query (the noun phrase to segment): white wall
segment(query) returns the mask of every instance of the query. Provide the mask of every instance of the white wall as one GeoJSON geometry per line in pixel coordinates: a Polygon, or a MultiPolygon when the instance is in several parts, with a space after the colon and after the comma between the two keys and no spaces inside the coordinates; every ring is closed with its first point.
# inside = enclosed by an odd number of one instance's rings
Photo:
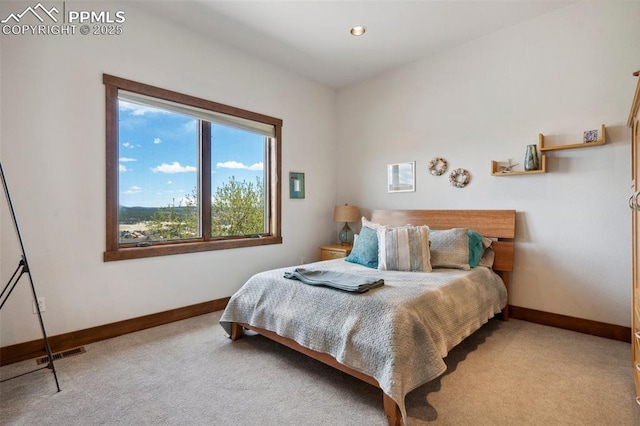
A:
{"type": "Polygon", "coordinates": [[[629,133],[626,124],[636,80],[631,74],[640,67],[640,2],[588,2],[580,3],[452,49],[339,92],[339,158],[347,159],[339,164],[339,196],[367,209],[390,208],[514,209],[518,211],[515,262],[509,301],[512,305],[626,326],[630,326],[630,212],[627,205],[630,183],[629,133]],[[497,178],[490,175],[490,161],[511,158],[522,164],[526,145],[538,143],[538,133],[554,136],[560,143],[581,142],[583,130],[599,129],[601,124],[607,125],[607,144],[599,147],[554,152],[548,155],[548,174],[497,178]],[[386,167],[388,162],[417,161],[417,192],[388,194],[386,190],[386,167]],[[427,164],[433,157],[445,157],[451,170],[462,166],[472,173],[471,183],[462,190],[449,185],[448,174],[435,178],[427,172],[427,164]]]}
{"type": "MultiPolygon", "coordinates": [[[[191,33],[187,28],[172,25],[126,3],[102,2],[72,3],[76,9],[126,11],[125,32],[120,36],[0,36],[1,67],[0,154],[8,179],[38,294],[46,298],[47,311],[44,315],[48,334],[55,335],[229,296],[253,273],[272,267],[290,265],[319,258],[318,244],[329,242],[336,232],[332,219],[336,182],[336,123],[334,91],[191,33]],[[104,263],[101,256],[105,248],[105,128],[103,72],[283,119],[282,166],[282,218],[284,243],[280,245],[104,263]],[[305,171],[307,199],[290,201],[287,187],[288,171],[305,171]]],[[[1,312],[0,347],[40,338],[26,279],[22,281],[1,312]]],[[[0,270],[3,283],[8,280],[20,257],[2,200],[2,258],[0,270]]],[[[2,17],[14,10],[17,6],[6,3],[0,6],[2,17]]]]}
{"type": "MultiPolygon", "coordinates": [[[[47,299],[47,333],[54,335],[229,296],[253,273],[267,268],[318,259],[317,245],[335,240],[336,226],[330,219],[334,203],[359,204],[363,209],[386,208],[508,208],[518,210],[516,269],[512,276],[510,304],[620,325],[629,326],[630,289],[629,184],[629,133],[625,126],[635,81],[630,75],[640,64],[640,2],[583,2],[423,60],[339,92],[335,92],[172,25],[126,3],[92,2],[85,7],[127,11],[125,35],[114,37],[0,36],[0,157],[5,167],[38,293],[47,299]],[[104,92],[101,75],[107,73],[283,118],[283,180],[291,170],[307,173],[306,200],[289,200],[287,185],[283,185],[283,245],[104,263],[104,92]],[[525,144],[536,143],[539,132],[567,141],[580,141],[583,130],[597,128],[604,123],[609,127],[606,146],[550,154],[547,175],[495,177],[489,175],[490,160],[523,159],[525,144]],[[416,193],[392,194],[386,193],[386,163],[416,160],[418,165],[416,193]],[[437,155],[447,159],[451,168],[463,167],[472,171],[472,183],[463,190],[449,186],[446,175],[432,178],[425,169],[429,160],[437,155]]],[[[26,281],[22,281],[0,315],[0,347],[40,338],[26,281]]],[[[17,265],[19,253],[5,204],[1,202],[0,278],[4,284],[17,265]]],[[[0,14],[6,16],[11,3],[2,2],[0,14]]]]}

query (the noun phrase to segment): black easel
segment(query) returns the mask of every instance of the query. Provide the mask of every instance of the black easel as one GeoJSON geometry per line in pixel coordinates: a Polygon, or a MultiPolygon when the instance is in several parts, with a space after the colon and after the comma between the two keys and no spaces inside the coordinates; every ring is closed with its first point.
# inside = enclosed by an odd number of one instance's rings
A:
{"type": "MultiPolygon", "coordinates": [[[[22,252],[22,257],[16,269],[0,295],[0,311],[22,276],[26,274],[28,275],[38,317],[43,337],[45,349],[48,357],[48,364],[44,367],[34,370],[28,373],[38,371],[45,368],[51,369],[55,379],[57,391],[60,392],[60,388],[54,364],[54,360],[47,337],[40,307],[36,300],[38,300],[35,288],[28,264],[23,242],[21,236],[13,207],[1,161],[0,164],[0,174],[7,202],[22,252]]],[[[23,374],[2,380],[2,382],[22,376],[29,373],[23,374]]]]}

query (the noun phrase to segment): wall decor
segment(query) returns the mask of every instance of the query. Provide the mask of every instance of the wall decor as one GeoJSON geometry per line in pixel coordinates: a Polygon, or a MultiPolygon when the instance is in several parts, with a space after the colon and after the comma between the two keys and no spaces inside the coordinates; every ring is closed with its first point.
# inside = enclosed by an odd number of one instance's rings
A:
{"type": "Polygon", "coordinates": [[[583,140],[584,143],[595,142],[598,140],[598,130],[590,130],[588,131],[584,131],[583,140]]]}
{"type": "Polygon", "coordinates": [[[448,165],[447,161],[444,158],[436,157],[430,161],[428,165],[428,169],[431,174],[435,176],[439,176],[446,172],[448,165]]]}
{"type": "Polygon", "coordinates": [[[469,183],[471,178],[470,174],[468,170],[461,168],[453,170],[450,174],[449,179],[451,185],[457,188],[463,188],[469,183]]]}
{"type": "Polygon", "coordinates": [[[501,166],[500,168],[500,172],[503,173],[511,173],[513,172],[513,168],[519,164],[520,163],[513,163],[513,159],[509,157],[507,163],[501,166]]]}
{"type": "Polygon", "coordinates": [[[415,160],[414,162],[394,163],[388,165],[388,192],[411,192],[415,191],[415,160]]]}
{"type": "Polygon", "coordinates": [[[290,198],[295,199],[305,199],[305,174],[300,172],[289,172],[289,178],[290,198]]]}

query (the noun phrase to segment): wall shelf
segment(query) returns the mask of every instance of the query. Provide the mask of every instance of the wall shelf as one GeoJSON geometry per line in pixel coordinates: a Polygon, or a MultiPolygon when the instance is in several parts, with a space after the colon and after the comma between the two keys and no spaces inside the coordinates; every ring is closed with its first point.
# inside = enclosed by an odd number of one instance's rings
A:
{"type": "Polygon", "coordinates": [[[500,171],[500,167],[502,167],[505,163],[491,160],[491,175],[504,177],[505,176],[524,175],[539,174],[546,173],[546,156],[541,154],[540,159],[540,169],[527,171],[525,170],[520,170],[508,172],[504,172],[500,171]]]}
{"type": "Polygon", "coordinates": [[[601,125],[600,137],[597,141],[591,142],[584,142],[572,144],[559,145],[555,146],[544,146],[544,135],[539,133],[539,151],[542,152],[560,150],[580,148],[585,148],[594,146],[603,145],[606,143],[606,129],[605,124],[601,125]]]}
{"type": "Polygon", "coordinates": [[[505,162],[491,161],[491,176],[503,176],[522,175],[546,173],[546,155],[543,154],[544,152],[562,150],[580,148],[584,148],[602,145],[606,144],[606,128],[604,124],[602,124],[598,140],[591,142],[585,142],[552,146],[544,146],[544,134],[539,134],[538,150],[540,154],[540,169],[528,171],[521,170],[508,172],[503,172],[499,170],[507,164],[505,162]]]}

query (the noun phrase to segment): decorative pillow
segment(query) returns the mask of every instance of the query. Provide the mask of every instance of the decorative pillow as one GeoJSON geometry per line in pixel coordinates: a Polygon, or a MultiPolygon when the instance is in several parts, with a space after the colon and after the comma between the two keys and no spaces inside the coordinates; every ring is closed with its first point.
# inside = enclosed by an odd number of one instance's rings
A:
{"type": "Polygon", "coordinates": [[[377,229],[379,253],[378,260],[378,269],[383,270],[432,272],[430,260],[429,239],[429,227],[425,225],[421,226],[412,226],[408,225],[403,227],[397,227],[393,228],[381,227],[377,229]]]}
{"type": "Polygon", "coordinates": [[[492,269],[495,258],[495,252],[492,246],[493,240],[489,239],[490,238],[483,237],[483,242],[484,250],[478,266],[484,266],[492,269]]]}
{"type": "Polygon", "coordinates": [[[368,227],[372,229],[376,229],[381,227],[385,227],[385,225],[383,225],[370,221],[363,216],[361,219],[362,227],[368,227]]]}
{"type": "Polygon", "coordinates": [[[462,269],[466,270],[470,269],[469,260],[469,237],[467,228],[454,228],[447,230],[432,230],[430,233],[430,240],[431,264],[433,268],[447,268],[462,269]]]}
{"type": "Polygon", "coordinates": [[[345,259],[346,261],[359,264],[371,268],[378,268],[378,240],[376,230],[363,225],[357,239],[355,239],[353,248],[349,255],[345,259]]]}
{"type": "Polygon", "coordinates": [[[478,265],[483,254],[485,248],[483,242],[483,237],[478,233],[472,230],[468,230],[469,259],[468,263],[469,263],[470,268],[474,268],[478,265]]]}

